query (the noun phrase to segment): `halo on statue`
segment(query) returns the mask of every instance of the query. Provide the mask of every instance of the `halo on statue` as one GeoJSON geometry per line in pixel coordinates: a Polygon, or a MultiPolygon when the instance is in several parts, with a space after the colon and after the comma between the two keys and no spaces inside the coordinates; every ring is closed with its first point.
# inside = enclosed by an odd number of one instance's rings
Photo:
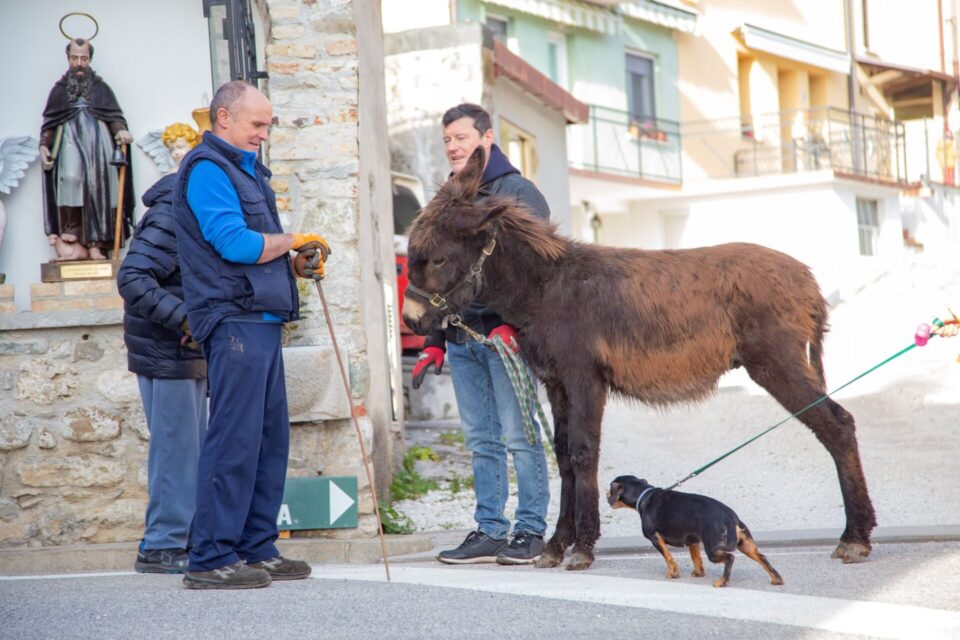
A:
{"type": "Polygon", "coordinates": [[[90,41],[95,38],[99,31],[99,24],[93,16],[87,13],[79,12],[72,12],[65,15],[60,19],[59,26],[62,35],[67,39],[72,41],[76,38],[67,34],[64,29],[63,24],[66,19],[72,16],[80,16],[88,18],[94,24],[94,34],[84,39],[90,41]]]}

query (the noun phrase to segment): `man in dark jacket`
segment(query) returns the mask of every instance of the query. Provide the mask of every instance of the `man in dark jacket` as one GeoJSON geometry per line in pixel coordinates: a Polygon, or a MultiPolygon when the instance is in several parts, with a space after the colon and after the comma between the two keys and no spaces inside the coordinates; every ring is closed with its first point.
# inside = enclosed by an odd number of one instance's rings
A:
{"type": "Polygon", "coordinates": [[[176,175],[166,175],[145,193],[142,201],[149,209],[136,229],[129,249],[117,276],[119,291],[124,300],[124,338],[128,352],[128,369],[137,376],[150,436],[148,460],[148,501],[144,534],[135,563],[135,571],[154,573],[184,573],[188,564],[187,547],[189,527],[194,514],[198,457],[207,422],[206,387],[207,366],[201,352],[189,339],[177,253],[172,204],[176,175]]]}
{"type": "MultiPolygon", "coordinates": [[[[477,507],[474,516],[478,526],[458,548],[440,552],[438,558],[441,562],[455,564],[493,562],[504,564],[527,564],[535,561],[543,549],[549,493],[548,472],[542,442],[529,443],[524,431],[521,409],[505,368],[497,353],[469,339],[462,329],[451,327],[429,336],[413,374],[413,385],[418,388],[430,364],[438,374],[443,363],[445,350],[450,363],[455,394],[467,444],[471,451],[477,507]],[[503,514],[508,494],[508,452],[512,454],[518,489],[518,504],[512,538],[509,542],[510,522],[503,514]]],[[[462,104],[447,111],[442,120],[445,149],[453,174],[460,173],[478,145],[484,147],[486,163],[477,199],[492,195],[514,197],[539,217],[549,219],[549,206],[534,184],[522,176],[493,141],[494,135],[489,114],[478,105],[462,104]]],[[[519,349],[519,338],[515,329],[478,299],[463,314],[463,322],[475,331],[491,338],[499,335],[508,346],[519,349]]]]}

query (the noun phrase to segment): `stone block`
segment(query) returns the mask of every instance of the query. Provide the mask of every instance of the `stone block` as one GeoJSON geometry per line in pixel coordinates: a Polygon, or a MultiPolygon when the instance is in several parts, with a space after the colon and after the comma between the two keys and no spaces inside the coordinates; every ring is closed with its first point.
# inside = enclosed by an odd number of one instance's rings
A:
{"type": "Polygon", "coordinates": [[[62,284],[64,283],[55,282],[53,283],[32,283],[30,289],[30,294],[31,300],[37,298],[41,298],[58,297],[63,295],[62,284]]]}
{"type": "Polygon", "coordinates": [[[78,410],[67,413],[64,419],[66,429],[64,435],[67,439],[79,442],[101,442],[116,439],[120,434],[120,420],[119,416],[109,414],[101,409],[93,407],[85,407],[78,410]]]}
{"type": "Polygon", "coordinates": [[[29,443],[30,437],[33,430],[33,426],[28,418],[18,417],[14,417],[11,419],[6,419],[0,426],[0,451],[6,452],[26,447],[29,443]]]}
{"type": "Polygon", "coordinates": [[[301,38],[306,34],[306,29],[302,25],[296,24],[291,24],[287,25],[282,25],[274,26],[271,32],[272,37],[276,40],[289,40],[301,38]]]}
{"type": "Polygon", "coordinates": [[[0,313],[16,313],[16,304],[12,301],[0,301],[0,313]]]}
{"type": "Polygon", "coordinates": [[[295,62],[267,62],[267,70],[270,74],[287,75],[293,75],[300,71],[300,64],[295,62]]]}
{"type": "Polygon", "coordinates": [[[0,340],[0,355],[37,355],[46,353],[49,348],[49,344],[47,340],[42,338],[27,340],[0,340]]]}
{"type": "Polygon", "coordinates": [[[21,364],[20,372],[16,380],[16,392],[18,400],[32,402],[38,405],[48,405],[62,399],[70,397],[76,385],[75,376],[69,370],[68,363],[37,358],[21,364]]]}
{"type": "MultiPolygon", "coordinates": [[[[348,418],[351,414],[350,402],[345,393],[334,351],[332,346],[284,347],[283,352],[290,422],[304,422],[348,418]]],[[[348,353],[341,347],[341,354],[348,359],[348,353]]]]}
{"type": "Polygon", "coordinates": [[[12,300],[14,297],[14,284],[0,284],[0,300],[12,300]]]}
{"type": "Polygon", "coordinates": [[[86,280],[68,281],[59,283],[62,287],[63,295],[70,296],[93,295],[111,294],[118,295],[116,281],[112,280],[86,280]]]}
{"type": "Polygon", "coordinates": [[[342,38],[329,40],[325,44],[325,49],[328,55],[334,56],[347,55],[355,55],[357,52],[357,40],[353,38],[342,38]]]}
{"type": "Polygon", "coordinates": [[[299,19],[300,13],[300,7],[296,4],[272,4],[269,9],[270,16],[272,21],[281,21],[299,19]]]}
{"type": "Polygon", "coordinates": [[[95,309],[94,300],[90,298],[58,299],[46,299],[38,300],[31,298],[31,311],[35,313],[39,313],[61,311],[75,311],[90,310],[95,309]]]}
{"type": "Polygon", "coordinates": [[[41,428],[36,431],[37,437],[37,446],[41,449],[51,449],[56,447],[57,443],[56,436],[49,430],[45,428],[41,428]]]}
{"type": "Polygon", "coordinates": [[[113,296],[103,296],[94,298],[94,308],[99,310],[114,309],[123,309],[123,299],[118,295],[113,296]]]}
{"type": "Polygon", "coordinates": [[[56,458],[48,458],[38,461],[20,463],[17,468],[18,477],[22,484],[31,487],[57,487],[61,486],[90,487],[111,487],[123,482],[125,467],[123,462],[91,454],[80,454],[56,458]]]}
{"type": "Polygon", "coordinates": [[[117,367],[105,371],[98,376],[97,383],[97,390],[108,401],[121,404],[128,403],[134,403],[139,404],[141,400],[136,376],[128,371],[125,367],[117,367]]]}

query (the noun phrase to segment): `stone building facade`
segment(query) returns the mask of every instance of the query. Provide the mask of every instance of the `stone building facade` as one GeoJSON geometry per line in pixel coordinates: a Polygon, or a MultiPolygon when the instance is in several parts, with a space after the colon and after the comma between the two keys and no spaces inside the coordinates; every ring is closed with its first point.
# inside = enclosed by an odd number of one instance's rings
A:
{"type": "MultiPolygon", "coordinates": [[[[356,476],[360,489],[360,529],[320,533],[335,537],[376,535],[372,501],[350,413],[354,405],[380,490],[388,487],[394,461],[402,455],[402,424],[393,419],[390,379],[399,379],[399,363],[392,363],[391,298],[396,285],[392,264],[392,218],[383,85],[383,54],[378,2],[367,0],[256,0],[251,4],[261,23],[266,79],[261,86],[273,102],[275,120],[265,158],[274,173],[273,183],[286,230],[320,231],[334,247],[323,288],[350,380],[350,397],[346,397],[317,290],[311,283],[301,283],[303,319],[288,326],[284,353],[292,425],[289,476],[356,476]]],[[[0,285],[0,547],[39,546],[138,540],[142,532],[146,495],[148,433],[135,377],[127,371],[122,332],[122,306],[113,279],[31,284],[30,311],[15,311],[13,284],[0,285]]]]}

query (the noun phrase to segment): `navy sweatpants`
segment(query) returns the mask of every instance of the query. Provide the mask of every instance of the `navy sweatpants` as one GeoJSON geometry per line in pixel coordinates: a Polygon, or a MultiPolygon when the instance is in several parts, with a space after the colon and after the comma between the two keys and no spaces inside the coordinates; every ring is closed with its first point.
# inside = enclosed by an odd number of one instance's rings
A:
{"type": "Polygon", "coordinates": [[[252,563],[279,555],[274,543],[278,536],[276,521],[283,494],[289,447],[289,423],[281,348],[281,324],[222,321],[203,345],[207,361],[210,393],[210,413],[207,433],[200,454],[198,469],[196,510],[192,527],[189,571],[207,571],[242,560],[252,563]]]}

